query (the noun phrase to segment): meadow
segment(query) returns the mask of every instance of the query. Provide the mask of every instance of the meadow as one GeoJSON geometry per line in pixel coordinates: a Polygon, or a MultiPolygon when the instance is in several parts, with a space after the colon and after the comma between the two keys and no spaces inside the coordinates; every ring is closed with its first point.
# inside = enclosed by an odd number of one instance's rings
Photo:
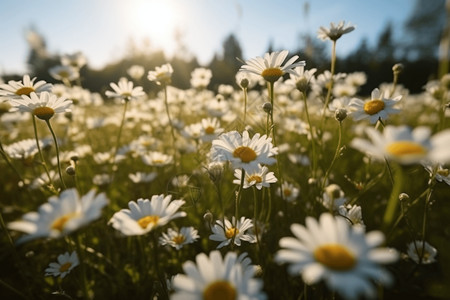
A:
{"type": "Polygon", "coordinates": [[[150,71],[135,66],[117,82],[112,82],[106,94],[94,93],[82,87],[76,70],[84,64],[82,55],[65,56],[59,68],[50,71],[59,84],[49,84],[26,73],[21,80],[0,83],[0,155],[0,199],[0,293],[2,299],[354,299],[450,299],[450,233],[448,225],[450,181],[449,74],[428,82],[421,93],[412,94],[397,81],[405,68],[400,64],[392,65],[392,75],[369,95],[358,94],[368,77],[363,72],[341,73],[335,68],[337,40],[355,28],[342,22],[319,31],[319,37],[332,46],[331,69],[319,73],[299,56],[290,57],[287,50],[277,51],[243,61],[234,85],[220,85],[216,91],[207,89],[212,73],[207,68],[198,68],[191,75],[191,88],[181,89],[171,86],[171,76],[178,71],[167,63],[150,71]],[[156,82],[159,89],[152,91],[143,90],[140,84],[144,79],[156,82]]]}

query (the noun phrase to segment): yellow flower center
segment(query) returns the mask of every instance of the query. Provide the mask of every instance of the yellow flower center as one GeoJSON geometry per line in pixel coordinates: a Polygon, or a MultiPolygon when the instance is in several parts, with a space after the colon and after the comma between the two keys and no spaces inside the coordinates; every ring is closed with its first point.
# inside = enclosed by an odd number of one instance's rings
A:
{"type": "Polygon", "coordinates": [[[33,89],[35,88],[29,87],[22,87],[16,91],[15,94],[20,96],[21,95],[29,95],[36,90],[33,89]]]}
{"type": "Polygon", "coordinates": [[[239,230],[233,227],[229,228],[225,231],[225,236],[229,239],[233,238],[234,237],[239,233],[239,230]]]}
{"type": "Polygon", "coordinates": [[[447,177],[449,174],[449,169],[441,169],[437,171],[437,174],[442,175],[440,176],[447,177]]]}
{"type": "Polygon", "coordinates": [[[58,75],[62,78],[68,78],[69,76],[69,72],[63,70],[59,72],[58,75]]]}
{"type": "Polygon", "coordinates": [[[364,110],[366,114],[372,115],[376,114],[385,108],[385,104],[382,100],[376,99],[373,100],[367,101],[364,105],[364,110]]]}
{"type": "Polygon", "coordinates": [[[172,241],[177,244],[179,245],[183,243],[185,241],[185,237],[182,235],[180,234],[172,238],[172,241]]]}
{"type": "Polygon", "coordinates": [[[413,155],[417,155],[421,156],[425,154],[426,154],[426,149],[421,145],[415,142],[409,141],[398,141],[392,143],[386,147],[386,150],[391,154],[398,157],[402,156],[413,155]]]}
{"type": "Polygon", "coordinates": [[[292,193],[291,189],[287,188],[285,188],[284,190],[283,188],[283,193],[285,197],[288,197],[292,195],[292,193]]]}
{"type": "Polygon", "coordinates": [[[37,107],[33,110],[33,114],[40,119],[45,120],[49,120],[55,113],[54,109],[49,107],[43,106],[45,107],[37,107]]]}
{"type": "Polygon", "coordinates": [[[142,229],[146,229],[147,228],[149,224],[156,225],[159,219],[159,216],[155,215],[148,215],[150,216],[146,216],[141,218],[136,222],[141,226],[142,229]]]}
{"type": "Polygon", "coordinates": [[[126,98],[131,98],[132,94],[129,92],[123,92],[121,95],[126,98]]]}
{"type": "Polygon", "coordinates": [[[257,183],[261,183],[262,181],[262,177],[258,175],[252,175],[247,178],[248,182],[256,181],[255,182],[257,183]]]}
{"type": "Polygon", "coordinates": [[[319,247],[315,250],[313,254],[316,261],[333,270],[340,271],[344,271],[352,269],[356,263],[356,258],[348,249],[341,245],[337,244],[327,244],[319,247]]]}
{"type": "Polygon", "coordinates": [[[62,232],[66,223],[76,215],[75,213],[69,213],[71,214],[67,214],[55,220],[50,227],[51,229],[56,230],[60,232],[62,232]]]}
{"type": "Polygon", "coordinates": [[[72,265],[72,263],[68,262],[63,264],[62,264],[59,269],[60,272],[62,273],[68,271],[68,270],[72,265]]]}
{"type": "Polygon", "coordinates": [[[206,300],[235,300],[237,296],[237,294],[236,289],[227,281],[223,280],[220,280],[213,282],[208,285],[203,292],[203,299],[206,300]]]}
{"type": "Polygon", "coordinates": [[[261,74],[262,77],[267,81],[272,83],[278,80],[284,73],[280,68],[266,68],[261,74]]]}
{"type": "Polygon", "coordinates": [[[208,134],[213,134],[215,132],[215,128],[210,126],[209,125],[206,129],[205,127],[205,133],[208,134]]]}
{"type": "Polygon", "coordinates": [[[240,158],[242,162],[247,163],[256,159],[257,155],[254,150],[246,146],[240,146],[234,150],[233,155],[234,157],[238,157],[240,158]]]}

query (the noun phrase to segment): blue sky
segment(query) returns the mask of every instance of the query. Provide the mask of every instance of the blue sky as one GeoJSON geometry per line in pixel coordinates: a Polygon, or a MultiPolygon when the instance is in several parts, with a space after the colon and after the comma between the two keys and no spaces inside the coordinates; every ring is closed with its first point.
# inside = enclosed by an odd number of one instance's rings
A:
{"type": "Polygon", "coordinates": [[[252,0],[67,0],[0,0],[0,37],[2,44],[0,51],[0,75],[15,72],[26,73],[26,59],[29,51],[24,32],[29,28],[35,28],[46,40],[48,50],[52,53],[66,54],[81,51],[87,56],[90,67],[101,68],[104,64],[123,58],[132,39],[139,48],[144,45],[143,39],[147,37],[152,48],[163,48],[171,57],[175,50],[174,33],[176,29],[183,34],[182,40],[192,54],[198,57],[200,63],[207,64],[215,53],[220,51],[223,40],[230,33],[235,33],[243,50],[244,59],[262,55],[267,49],[270,42],[278,49],[295,50],[299,45],[299,35],[305,33],[312,33],[315,37],[318,28],[342,20],[349,22],[357,27],[355,31],[343,37],[338,43],[338,54],[344,54],[358,46],[362,37],[367,37],[372,45],[389,19],[394,26],[394,34],[401,34],[403,22],[410,15],[415,2],[411,0],[288,0],[284,1],[252,0]],[[305,3],[309,3],[309,14],[304,14],[305,3]]]}

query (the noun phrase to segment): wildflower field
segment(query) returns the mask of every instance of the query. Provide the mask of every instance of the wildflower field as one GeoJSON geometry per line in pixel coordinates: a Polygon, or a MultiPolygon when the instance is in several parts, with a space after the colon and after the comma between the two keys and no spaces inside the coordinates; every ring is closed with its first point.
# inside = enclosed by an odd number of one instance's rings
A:
{"type": "Polygon", "coordinates": [[[104,94],[90,92],[80,84],[78,69],[83,65],[83,55],[64,56],[60,65],[48,71],[62,83],[50,84],[27,73],[18,81],[1,82],[0,175],[0,299],[209,299],[450,299],[450,263],[450,187],[449,74],[428,82],[421,93],[412,94],[397,82],[405,66],[392,65],[392,74],[368,95],[358,93],[368,78],[364,72],[340,73],[336,66],[336,48],[340,37],[354,30],[353,26],[341,22],[319,30],[319,37],[332,48],[330,69],[322,72],[287,50],[272,52],[243,61],[235,79],[236,85],[220,85],[216,91],[207,88],[213,73],[205,68],[196,68],[190,78],[191,88],[181,89],[171,86],[171,78],[177,71],[168,63],[149,71],[135,65],[116,82],[112,82],[104,94]],[[158,90],[144,90],[139,83],[148,79],[158,85],[158,90]]]}

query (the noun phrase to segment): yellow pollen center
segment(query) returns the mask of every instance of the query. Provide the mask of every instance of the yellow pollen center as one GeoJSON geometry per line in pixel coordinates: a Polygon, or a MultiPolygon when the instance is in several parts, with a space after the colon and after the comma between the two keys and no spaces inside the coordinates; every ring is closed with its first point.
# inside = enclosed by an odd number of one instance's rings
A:
{"type": "Polygon", "coordinates": [[[150,216],[146,216],[141,218],[136,222],[141,226],[142,229],[146,229],[149,225],[149,224],[156,225],[159,219],[159,216],[155,215],[148,215],[150,216]]]}
{"type": "Polygon", "coordinates": [[[292,191],[290,189],[286,188],[282,190],[284,191],[283,192],[284,196],[288,197],[292,195],[292,191]]]}
{"type": "Polygon", "coordinates": [[[179,245],[181,244],[185,241],[185,237],[184,236],[180,234],[181,235],[178,235],[172,238],[172,241],[175,243],[179,245]]]}
{"type": "Polygon", "coordinates": [[[58,74],[59,76],[63,78],[67,78],[69,77],[69,73],[66,71],[60,71],[58,74]]]}
{"type": "Polygon", "coordinates": [[[376,99],[373,100],[367,101],[364,105],[364,110],[366,114],[372,115],[376,114],[385,108],[385,104],[382,100],[376,99]]]}
{"type": "Polygon", "coordinates": [[[437,173],[438,174],[444,177],[447,177],[449,174],[449,169],[440,169],[442,170],[438,170],[437,173]]]}
{"type": "Polygon", "coordinates": [[[33,110],[33,114],[40,119],[45,120],[49,120],[55,113],[54,109],[49,107],[43,106],[45,107],[37,107],[33,110]]]}
{"type": "Polygon", "coordinates": [[[121,95],[126,98],[129,98],[133,95],[129,92],[123,92],[121,95]]]}
{"type": "Polygon", "coordinates": [[[160,164],[164,163],[164,160],[160,159],[154,159],[151,161],[155,164],[160,164]]]}
{"type": "Polygon", "coordinates": [[[59,270],[61,273],[64,272],[68,271],[68,270],[72,265],[72,263],[68,262],[63,264],[62,264],[59,269],[59,270]]]}
{"type": "Polygon", "coordinates": [[[270,82],[274,82],[278,80],[284,73],[280,68],[266,68],[261,74],[261,75],[266,81],[270,82]]]}
{"type": "Polygon", "coordinates": [[[209,126],[205,129],[205,133],[208,134],[213,134],[215,131],[214,127],[209,126]]]}
{"type": "Polygon", "coordinates": [[[21,95],[30,95],[32,91],[33,93],[35,90],[31,87],[22,87],[16,91],[15,94],[20,96],[21,95]]]}
{"type": "Polygon", "coordinates": [[[234,237],[239,233],[239,230],[233,227],[229,228],[225,231],[225,236],[229,239],[233,238],[234,237]]]}
{"type": "Polygon", "coordinates": [[[256,181],[255,182],[257,183],[261,183],[262,181],[262,177],[258,175],[253,175],[249,176],[247,180],[248,180],[248,182],[256,181]]]}
{"type": "Polygon", "coordinates": [[[316,261],[333,270],[340,271],[344,271],[352,269],[356,263],[356,259],[352,253],[348,249],[341,245],[337,244],[327,244],[319,247],[315,250],[313,254],[316,261]]]}
{"type": "Polygon", "coordinates": [[[254,150],[246,146],[240,146],[234,150],[233,155],[234,157],[238,157],[240,158],[242,162],[247,163],[252,161],[256,159],[257,155],[254,150]]]}
{"type": "Polygon", "coordinates": [[[421,145],[415,142],[409,141],[398,141],[390,144],[386,147],[386,150],[391,154],[395,156],[420,155],[419,156],[426,154],[426,149],[421,145]]]}
{"type": "Polygon", "coordinates": [[[203,299],[206,300],[235,300],[237,296],[237,293],[235,288],[227,281],[223,280],[219,280],[212,283],[207,286],[203,292],[203,299]]]}
{"type": "Polygon", "coordinates": [[[55,220],[50,227],[51,229],[56,230],[60,232],[62,232],[66,223],[77,214],[73,213],[70,213],[72,214],[67,214],[55,220]]]}

